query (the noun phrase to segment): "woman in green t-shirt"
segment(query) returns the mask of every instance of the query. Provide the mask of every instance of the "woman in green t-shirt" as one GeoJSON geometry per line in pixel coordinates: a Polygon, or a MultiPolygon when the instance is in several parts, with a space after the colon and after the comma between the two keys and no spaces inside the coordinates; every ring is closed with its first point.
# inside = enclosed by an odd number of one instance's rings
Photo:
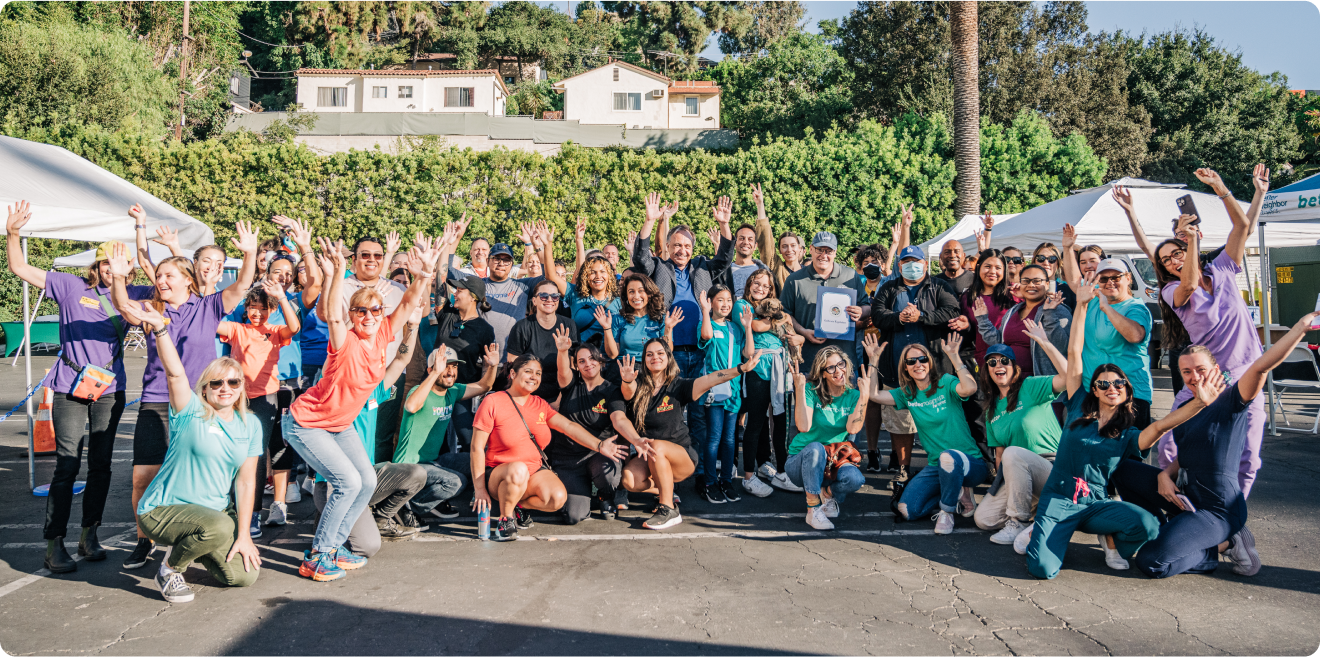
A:
{"type": "MultiPolygon", "coordinates": [[[[908,482],[894,510],[905,519],[922,517],[938,507],[934,532],[939,535],[952,533],[954,525],[953,512],[969,517],[974,514],[976,505],[972,487],[984,482],[989,472],[972,437],[961,404],[977,392],[977,381],[958,355],[962,339],[955,331],[939,344],[951,363],[957,363],[957,376],[945,374],[940,378],[935,358],[923,344],[911,344],[904,348],[898,374],[900,386],[892,390],[871,389],[871,401],[902,410],[910,410],[928,457],[928,466],[908,482]],[[931,467],[936,460],[940,467],[931,467]]],[[[863,344],[876,367],[887,343],[878,345],[874,336],[867,336],[863,344]]]]}
{"type": "Polygon", "coordinates": [[[836,346],[827,346],[819,351],[814,359],[809,376],[794,372],[795,421],[798,432],[787,450],[789,455],[784,469],[792,483],[804,489],[808,508],[805,521],[815,529],[827,530],[835,528],[829,519],[839,516],[839,506],[848,494],[857,490],[865,483],[865,477],[855,464],[843,460],[832,478],[827,479],[826,474],[829,458],[828,445],[845,442],[849,434],[859,432],[864,424],[867,399],[859,390],[870,390],[870,378],[865,366],[859,374],[857,389],[853,388],[848,379],[854,366],[845,353],[836,346]]]}
{"type": "MultiPolygon", "coordinates": [[[[1062,431],[1052,407],[1052,402],[1065,387],[1066,378],[1063,374],[1023,377],[1013,349],[1006,344],[995,344],[987,349],[981,385],[986,394],[984,406],[988,418],[987,435],[989,445],[994,449],[998,474],[974,513],[977,526],[985,530],[1000,530],[989,538],[996,544],[1011,545],[1019,534],[1032,524],[1036,503],[1049,476],[1062,431]]],[[[1044,328],[1028,318],[1024,323],[1027,337],[1033,340],[1049,358],[1057,372],[1067,372],[1067,360],[1049,340],[1044,328]]]]}

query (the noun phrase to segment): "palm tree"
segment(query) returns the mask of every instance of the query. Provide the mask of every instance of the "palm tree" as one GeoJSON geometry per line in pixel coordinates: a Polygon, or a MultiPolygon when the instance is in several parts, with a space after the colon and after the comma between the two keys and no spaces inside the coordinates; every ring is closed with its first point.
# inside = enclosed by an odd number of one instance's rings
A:
{"type": "Polygon", "coordinates": [[[956,175],[955,187],[957,195],[955,218],[960,218],[969,214],[978,214],[980,209],[979,85],[978,50],[978,10],[976,1],[955,1],[950,3],[950,15],[953,67],[954,99],[954,135],[956,175]]]}

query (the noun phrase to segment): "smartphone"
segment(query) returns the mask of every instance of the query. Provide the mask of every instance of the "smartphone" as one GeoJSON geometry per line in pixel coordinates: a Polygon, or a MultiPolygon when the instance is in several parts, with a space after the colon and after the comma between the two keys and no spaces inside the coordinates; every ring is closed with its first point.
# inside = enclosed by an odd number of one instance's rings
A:
{"type": "Polygon", "coordinates": [[[1196,509],[1194,506],[1186,496],[1182,494],[1177,494],[1176,497],[1182,504],[1186,512],[1195,513],[1196,509]]]}
{"type": "Polygon", "coordinates": [[[1181,215],[1195,215],[1196,219],[1190,225],[1199,225],[1201,222],[1201,218],[1194,204],[1193,197],[1189,194],[1177,198],[1176,203],[1181,215]]]}
{"type": "Polygon", "coordinates": [[[1051,279],[1049,283],[1049,294],[1052,295],[1057,292],[1057,283],[1056,279],[1051,279]]]}

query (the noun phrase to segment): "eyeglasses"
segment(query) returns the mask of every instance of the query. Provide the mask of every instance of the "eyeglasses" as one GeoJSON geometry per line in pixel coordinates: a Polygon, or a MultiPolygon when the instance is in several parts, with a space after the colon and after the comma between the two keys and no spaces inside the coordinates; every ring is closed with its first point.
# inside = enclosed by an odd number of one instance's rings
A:
{"type": "Polygon", "coordinates": [[[1102,285],[1106,285],[1112,283],[1117,283],[1121,279],[1123,275],[1119,274],[1120,275],[1106,276],[1102,276],[1098,278],[1098,283],[1102,285]]]}
{"type": "Polygon", "coordinates": [[[350,309],[350,312],[359,317],[366,317],[368,313],[375,317],[379,317],[383,314],[384,310],[383,306],[378,305],[370,307],[354,307],[350,309]]]}
{"type": "Polygon", "coordinates": [[[1107,380],[1099,380],[1094,383],[1095,388],[1101,391],[1107,391],[1112,386],[1117,390],[1123,390],[1129,383],[1123,379],[1116,379],[1111,381],[1107,380]]]}
{"type": "Polygon", "coordinates": [[[1058,260],[1058,256],[1049,256],[1039,255],[1034,258],[1036,263],[1044,263],[1055,264],[1058,260]]]}
{"type": "Polygon", "coordinates": [[[212,380],[207,383],[207,387],[211,390],[219,390],[222,386],[226,386],[231,389],[239,389],[243,381],[241,378],[233,378],[231,379],[218,379],[212,380]]]}
{"type": "Polygon", "coordinates": [[[1021,265],[1024,261],[1024,257],[1006,257],[1005,260],[1007,264],[1016,265],[1021,265]]]}
{"type": "Polygon", "coordinates": [[[987,358],[985,362],[988,367],[1009,366],[1012,361],[1006,357],[997,357],[993,356],[987,358]]]}
{"type": "Polygon", "coordinates": [[[1174,259],[1182,259],[1185,255],[1185,250],[1179,249],[1173,251],[1168,255],[1161,258],[1160,259],[1161,264],[1167,268],[1174,259]]]}
{"type": "Polygon", "coordinates": [[[929,358],[924,355],[919,356],[906,358],[905,361],[907,365],[914,365],[920,363],[929,363],[929,358]]]}
{"type": "Polygon", "coordinates": [[[543,293],[545,292],[536,294],[536,298],[543,301],[549,300],[550,301],[558,301],[563,297],[558,293],[543,293]]]}
{"type": "Polygon", "coordinates": [[[384,253],[363,252],[355,255],[358,259],[369,260],[384,260],[384,253]]]}
{"type": "Polygon", "coordinates": [[[832,374],[836,374],[840,372],[845,371],[845,363],[841,361],[832,365],[828,365],[823,368],[826,373],[832,374]]]}
{"type": "Polygon", "coordinates": [[[1043,278],[1032,278],[1030,279],[1024,278],[1020,280],[1020,284],[1025,285],[1043,285],[1047,283],[1047,280],[1043,278]]]}

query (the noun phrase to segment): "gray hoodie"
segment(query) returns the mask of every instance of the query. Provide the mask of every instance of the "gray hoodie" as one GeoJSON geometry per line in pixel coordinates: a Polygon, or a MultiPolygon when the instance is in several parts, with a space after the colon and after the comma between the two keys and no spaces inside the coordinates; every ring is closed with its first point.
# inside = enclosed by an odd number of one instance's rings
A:
{"type": "MultiPolygon", "coordinates": [[[[1044,329],[1049,340],[1058,350],[1066,356],[1069,342],[1072,314],[1066,305],[1061,304],[1053,309],[1041,309],[1037,314],[1037,320],[1044,329]]],[[[979,333],[987,345],[1003,343],[1002,335],[1011,318],[1020,312],[1025,302],[1019,302],[1001,316],[1000,326],[994,326],[987,315],[977,317],[979,333]]],[[[1045,352],[1036,342],[1031,341],[1031,350],[1033,375],[1054,375],[1059,374],[1045,352]]]]}

